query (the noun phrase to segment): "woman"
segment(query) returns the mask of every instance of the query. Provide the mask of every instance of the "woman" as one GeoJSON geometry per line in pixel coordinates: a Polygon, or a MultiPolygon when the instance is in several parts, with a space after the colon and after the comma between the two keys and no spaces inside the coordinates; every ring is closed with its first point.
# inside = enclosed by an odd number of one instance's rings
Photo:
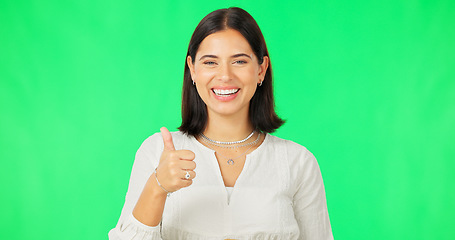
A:
{"type": "Polygon", "coordinates": [[[239,8],[230,8],[215,11],[207,15],[197,26],[189,44],[184,75],[182,109],[182,124],[179,132],[170,133],[166,128],[146,139],[137,152],[124,207],[118,224],[109,234],[110,239],[312,239],[333,239],[328,216],[324,189],[319,167],[313,155],[301,145],[268,135],[284,123],[275,113],[272,86],[271,64],[263,36],[254,19],[245,11],[239,8]]]}

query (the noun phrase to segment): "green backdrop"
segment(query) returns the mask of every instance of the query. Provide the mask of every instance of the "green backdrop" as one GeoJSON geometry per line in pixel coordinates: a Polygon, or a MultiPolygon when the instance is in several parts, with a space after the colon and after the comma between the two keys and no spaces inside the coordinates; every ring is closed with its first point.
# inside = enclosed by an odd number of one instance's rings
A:
{"type": "Polygon", "coordinates": [[[243,7],[253,15],[263,30],[269,49],[274,70],[277,111],[287,122],[275,135],[301,143],[313,152],[319,161],[325,184],[332,227],[335,239],[453,239],[455,161],[455,25],[455,0],[311,1],[163,1],[139,0],[135,1],[67,0],[0,0],[0,122],[1,198],[0,239],[107,239],[108,230],[115,226],[121,210],[135,153],[143,140],[163,126],[175,131],[180,122],[180,94],[186,50],[192,32],[201,18],[213,10],[231,6],[243,7]]]}

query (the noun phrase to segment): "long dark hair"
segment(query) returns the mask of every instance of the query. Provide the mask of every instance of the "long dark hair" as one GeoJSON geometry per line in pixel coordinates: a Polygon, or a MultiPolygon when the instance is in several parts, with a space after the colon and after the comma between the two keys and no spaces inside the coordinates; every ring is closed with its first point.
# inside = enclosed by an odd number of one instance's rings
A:
{"type": "MultiPolygon", "coordinates": [[[[262,64],[264,56],[269,56],[263,35],[258,25],[251,15],[243,9],[235,7],[225,9],[220,9],[212,12],[203,18],[196,28],[191,38],[188,49],[187,56],[191,56],[193,63],[200,44],[207,36],[216,32],[228,29],[238,30],[249,43],[260,64],[262,64]]],[[[278,117],[274,109],[274,100],[272,82],[272,70],[270,61],[261,87],[257,88],[255,93],[250,101],[249,110],[249,118],[255,130],[268,133],[274,132],[278,128],[285,122],[278,117]]],[[[185,60],[184,79],[182,97],[182,123],[179,130],[187,134],[195,136],[203,132],[207,123],[207,109],[206,105],[200,97],[193,83],[188,65],[185,60]]]]}

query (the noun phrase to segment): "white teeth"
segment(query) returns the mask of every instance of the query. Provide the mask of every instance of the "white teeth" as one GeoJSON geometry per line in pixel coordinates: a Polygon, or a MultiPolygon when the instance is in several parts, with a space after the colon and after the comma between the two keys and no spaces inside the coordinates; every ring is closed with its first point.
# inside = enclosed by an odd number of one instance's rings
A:
{"type": "Polygon", "coordinates": [[[238,89],[227,89],[229,90],[221,89],[213,89],[213,91],[216,95],[220,96],[221,95],[231,95],[236,93],[240,90],[238,89]]]}

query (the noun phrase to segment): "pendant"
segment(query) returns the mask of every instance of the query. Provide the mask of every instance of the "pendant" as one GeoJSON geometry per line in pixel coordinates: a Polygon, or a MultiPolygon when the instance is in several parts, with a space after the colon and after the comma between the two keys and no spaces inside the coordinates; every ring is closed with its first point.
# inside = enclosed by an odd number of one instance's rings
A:
{"type": "Polygon", "coordinates": [[[235,162],[231,159],[230,159],[227,161],[228,165],[233,165],[234,163],[235,162]]]}

